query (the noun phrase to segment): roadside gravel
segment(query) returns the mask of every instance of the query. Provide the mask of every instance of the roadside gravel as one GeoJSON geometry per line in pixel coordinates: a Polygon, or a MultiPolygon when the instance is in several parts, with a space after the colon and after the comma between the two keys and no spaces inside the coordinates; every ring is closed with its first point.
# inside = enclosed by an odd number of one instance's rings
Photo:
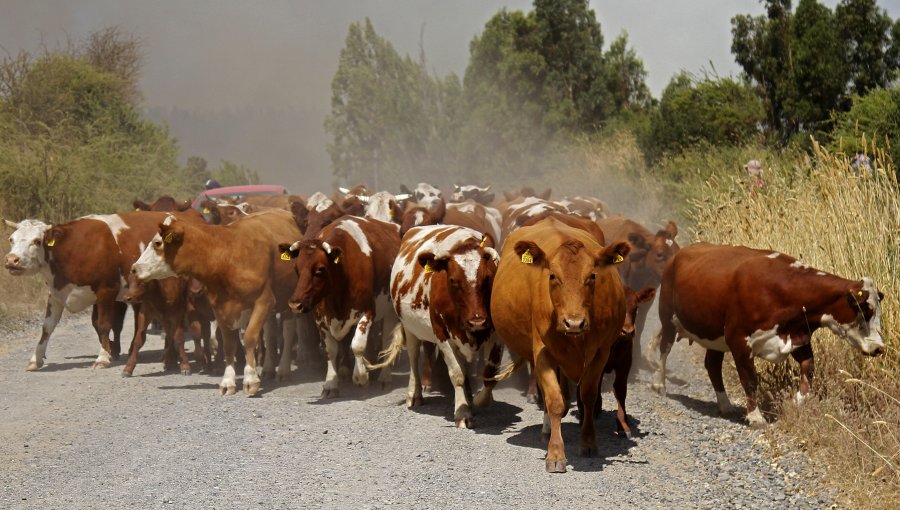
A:
{"type": "Polygon", "coordinates": [[[455,430],[452,421],[452,399],[436,394],[426,396],[425,405],[412,411],[401,405],[405,394],[406,372],[395,374],[394,389],[385,392],[342,384],[340,399],[319,401],[324,372],[294,370],[291,383],[266,383],[260,398],[219,397],[216,377],[196,373],[190,376],[161,372],[161,339],[151,335],[132,379],[120,377],[122,360],[106,371],[90,369],[98,346],[87,315],[65,316],[52,339],[45,368],[33,374],[24,371],[40,330],[35,320],[3,332],[0,344],[0,456],[5,462],[0,474],[0,508],[80,509],[125,507],[186,509],[301,508],[612,508],[819,508],[831,506],[833,495],[823,491],[806,470],[804,457],[781,458],[777,465],[766,453],[761,433],[748,430],[737,418],[720,418],[703,368],[692,360],[689,347],[679,342],[670,356],[669,398],[662,399],[648,389],[649,374],[642,373],[638,383],[629,387],[628,408],[637,425],[633,441],[614,436],[614,398],[605,387],[604,412],[598,424],[599,458],[585,459],[578,456],[578,425],[570,414],[562,425],[570,471],[560,476],[544,473],[541,415],[511,383],[500,384],[491,407],[476,413],[477,430],[455,430]]]}

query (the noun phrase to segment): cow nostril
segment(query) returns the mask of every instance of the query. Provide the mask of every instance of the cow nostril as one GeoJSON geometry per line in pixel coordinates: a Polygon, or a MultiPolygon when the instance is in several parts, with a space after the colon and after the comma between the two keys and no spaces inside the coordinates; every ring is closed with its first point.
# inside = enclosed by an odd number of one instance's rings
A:
{"type": "Polygon", "coordinates": [[[879,356],[883,354],[884,349],[882,347],[878,347],[870,354],[873,356],[879,356]]]}

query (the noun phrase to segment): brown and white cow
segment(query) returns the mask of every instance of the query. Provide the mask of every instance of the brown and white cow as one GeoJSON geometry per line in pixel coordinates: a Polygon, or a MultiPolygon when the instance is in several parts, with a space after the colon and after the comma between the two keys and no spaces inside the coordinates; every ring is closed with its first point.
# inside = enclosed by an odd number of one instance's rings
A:
{"type": "Polygon", "coordinates": [[[470,228],[488,235],[491,239],[493,246],[499,246],[501,233],[502,216],[496,208],[486,206],[474,200],[467,200],[462,202],[448,204],[443,218],[443,224],[457,225],[470,228]]]}
{"type": "Polygon", "coordinates": [[[456,203],[472,200],[482,205],[489,206],[494,202],[495,194],[490,191],[491,186],[481,187],[474,185],[463,185],[455,184],[453,193],[451,196],[451,202],[456,203]]]}
{"type": "Polygon", "coordinates": [[[140,200],[133,200],[133,206],[137,210],[163,212],[186,211],[191,208],[191,203],[189,200],[181,201],[176,201],[173,197],[166,195],[162,195],[152,203],[150,203],[140,200]]]}
{"type": "MultiPolygon", "coordinates": [[[[642,289],[646,287],[658,288],[661,281],[664,267],[680,248],[676,241],[677,227],[674,222],[669,221],[665,227],[654,234],[638,223],[622,216],[615,216],[611,218],[597,220],[598,224],[602,229],[607,242],[628,241],[632,246],[632,251],[624,264],[619,265],[619,271],[625,286],[635,289],[642,289]]],[[[633,343],[633,360],[636,364],[635,368],[649,368],[645,358],[642,354],[642,335],[650,306],[638,308],[638,313],[635,319],[635,339],[633,343]]]]}
{"type": "Polygon", "coordinates": [[[573,198],[567,198],[557,202],[559,204],[563,206],[571,213],[580,216],[588,218],[595,221],[609,217],[609,207],[605,202],[595,197],[583,196],[577,196],[573,198]]]}
{"type": "Polygon", "coordinates": [[[438,198],[436,204],[431,206],[419,205],[409,208],[405,211],[402,217],[400,232],[401,236],[414,227],[434,225],[443,223],[446,210],[446,204],[443,198],[438,198]]]}
{"type": "Polygon", "coordinates": [[[405,185],[400,185],[401,192],[409,196],[412,204],[434,211],[438,208],[438,203],[444,201],[442,191],[438,188],[430,184],[421,181],[413,190],[409,190],[405,185]]]}
{"type": "Polygon", "coordinates": [[[396,335],[385,360],[369,369],[380,368],[393,362],[402,350],[404,336],[411,367],[406,403],[410,408],[423,402],[418,356],[421,341],[436,344],[444,358],[455,393],[454,420],[458,428],[472,428],[472,415],[464,387],[466,371],[460,364],[461,358],[471,363],[479,349],[483,347],[487,358],[484,372],[485,386],[475,399],[475,406],[483,407],[490,403],[498,365],[502,354],[502,348],[492,337],[493,326],[490,317],[490,295],[499,256],[493,248],[485,245],[486,238],[483,234],[464,227],[438,225],[412,228],[403,238],[399,254],[394,263],[391,275],[391,300],[402,325],[403,334],[396,335]]]}
{"type": "Polygon", "coordinates": [[[399,224],[402,219],[404,208],[400,203],[410,198],[410,194],[401,194],[395,195],[385,191],[381,191],[370,195],[355,194],[345,188],[339,188],[347,199],[355,198],[363,203],[365,207],[364,216],[370,218],[386,222],[394,222],[399,224]]]}
{"type": "Polygon", "coordinates": [[[16,229],[10,237],[11,251],[7,254],[5,266],[12,275],[42,274],[49,288],[49,295],[41,337],[26,370],[36,370],[42,367],[50,337],[61,317],[63,309],[76,313],[94,304],[93,324],[101,346],[94,368],[107,368],[120,351],[119,335],[126,307],[121,301],[125,293],[124,278],[144,247],[154,235],[158,223],[165,217],[167,213],[142,211],[86,216],[64,224],[49,225],[37,220],[23,220],[17,224],[7,221],[7,225],[16,229]],[[109,333],[112,328],[116,334],[114,340],[110,343],[109,333]]]}
{"type": "MultiPolygon", "coordinates": [[[[227,226],[191,224],[168,217],[158,225],[158,231],[131,270],[140,280],[157,279],[178,275],[190,276],[203,284],[215,312],[217,324],[222,328],[226,367],[220,386],[221,394],[236,394],[235,354],[243,312],[250,311],[243,340],[247,355],[242,388],[249,397],[255,395],[261,386],[256,366],[255,352],[263,326],[273,312],[287,311],[287,302],[296,284],[296,277],[290,264],[282,260],[279,245],[287,240],[300,238],[301,234],[291,213],[280,209],[273,209],[251,215],[227,226]]],[[[290,371],[290,352],[285,352],[279,369],[283,372],[290,371]]],[[[275,336],[274,328],[267,328],[275,336]]]]}
{"type": "Polygon", "coordinates": [[[659,344],[660,362],[653,381],[653,388],[665,395],[666,359],[675,339],[686,338],[707,348],[705,364],[722,413],[733,409],[724,388],[721,370],[725,352],[731,352],[747,399],[746,406],[747,418],[751,426],[762,426],[766,423],[757,405],[757,376],[752,357],[758,357],[771,362],[780,362],[790,355],[800,364],[801,382],[796,397],[799,402],[807,395],[813,372],[812,332],[823,326],[866,355],[880,355],[884,349],[880,328],[882,294],[876,288],[872,279],[867,277],[854,281],[819,271],[790,256],[775,251],[700,243],[686,247],[678,252],[664,271],[660,292],[659,313],[662,327],[651,345],[659,344]]]}
{"type": "Polygon", "coordinates": [[[532,196],[517,198],[503,205],[501,209],[503,217],[501,234],[503,242],[514,231],[520,227],[528,220],[548,212],[554,211],[564,213],[569,213],[562,205],[532,196]]]}
{"type": "MultiPolygon", "coordinates": [[[[356,359],[353,374],[354,383],[365,386],[368,382],[365,354],[370,328],[376,321],[383,320],[383,343],[389,343],[390,333],[397,321],[396,314],[390,309],[389,288],[391,266],[399,250],[400,240],[398,224],[365,218],[346,216],[324,228],[315,239],[308,239],[280,246],[281,251],[296,262],[292,265],[298,277],[290,302],[291,309],[298,313],[315,312],[315,319],[325,344],[328,357],[328,368],[321,398],[331,398],[339,395],[336,361],[340,341],[353,331],[351,349],[356,359]]],[[[390,382],[390,370],[383,370],[378,380],[385,386],[390,382]]]]}
{"type": "Polygon", "coordinates": [[[571,227],[551,217],[534,225],[520,228],[511,235],[504,246],[491,297],[492,318],[497,332],[511,351],[523,359],[532,361],[545,400],[544,433],[550,435],[545,467],[548,472],[566,472],[566,460],[561,432],[561,419],[566,407],[557,378],[557,368],[571,380],[581,382],[580,395],[585,407],[582,417],[580,446],[582,455],[591,456],[597,451],[593,412],[600,380],[611,349],[619,334],[625,317],[624,287],[613,265],[625,259],[630,247],[625,241],[603,247],[586,231],[571,227]]]}

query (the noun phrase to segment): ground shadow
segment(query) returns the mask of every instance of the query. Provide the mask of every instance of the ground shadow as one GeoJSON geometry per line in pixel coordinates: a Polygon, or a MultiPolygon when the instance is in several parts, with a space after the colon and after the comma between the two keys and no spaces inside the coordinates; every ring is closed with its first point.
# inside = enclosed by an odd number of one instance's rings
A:
{"type": "Polygon", "coordinates": [[[743,413],[738,411],[726,415],[722,415],[719,410],[716,402],[701,400],[695,398],[687,395],[674,393],[669,393],[668,397],[679,402],[686,407],[702,415],[714,418],[718,418],[740,424],[744,424],[743,413]]]}
{"type": "Polygon", "coordinates": [[[80,361],[65,363],[50,363],[46,364],[36,372],[54,372],[73,369],[83,369],[92,367],[96,358],[97,357],[91,356],[89,361],[80,361]]]}
{"type": "Polygon", "coordinates": [[[218,389],[219,387],[218,383],[210,382],[208,383],[194,383],[182,385],[167,385],[159,386],[156,388],[163,390],[209,390],[218,389]]]}
{"type": "MultiPolygon", "coordinates": [[[[473,407],[472,412],[474,425],[473,430],[477,433],[493,435],[499,435],[505,432],[514,425],[522,421],[521,415],[522,408],[505,402],[495,401],[484,408],[473,407]]],[[[455,401],[452,392],[448,395],[440,392],[433,392],[424,396],[422,405],[415,406],[409,411],[420,414],[444,418],[450,427],[455,427],[454,412],[455,401]]]]}
{"type": "MultiPolygon", "coordinates": [[[[638,461],[614,458],[625,454],[637,443],[632,439],[612,434],[606,424],[597,426],[597,439],[598,453],[596,457],[582,457],[579,451],[580,423],[563,421],[562,426],[562,433],[567,461],[575,470],[587,472],[602,471],[605,466],[617,463],[637,463],[646,464],[646,461],[638,461]]],[[[528,426],[506,439],[508,443],[515,446],[536,449],[546,453],[547,441],[541,433],[542,423],[528,426]]]]}

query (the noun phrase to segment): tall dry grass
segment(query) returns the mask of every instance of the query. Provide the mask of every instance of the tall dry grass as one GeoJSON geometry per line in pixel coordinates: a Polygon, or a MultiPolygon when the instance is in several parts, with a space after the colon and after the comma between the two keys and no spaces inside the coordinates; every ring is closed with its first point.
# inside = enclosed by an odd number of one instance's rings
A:
{"type": "Polygon", "coordinates": [[[754,190],[744,178],[711,178],[704,187],[700,198],[691,202],[691,215],[696,224],[693,234],[695,240],[772,249],[794,255],[815,267],[848,278],[873,277],[886,296],[882,308],[882,332],[886,345],[885,354],[878,358],[866,358],[826,330],[820,328],[812,341],[817,363],[812,399],[799,406],[785,398],[796,386],[797,366],[791,361],[776,365],[757,360],[762,392],[771,402],[771,411],[777,415],[776,428],[796,446],[806,449],[833,484],[842,490],[851,507],[895,508],[900,500],[900,320],[900,188],[893,168],[878,148],[868,144],[868,151],[877,165],[873,175],[856,176],[845,154],[832,154],[815,144],[813,157],[782,166],[768,166],[764,175],[768,187],[754,190]]]}

